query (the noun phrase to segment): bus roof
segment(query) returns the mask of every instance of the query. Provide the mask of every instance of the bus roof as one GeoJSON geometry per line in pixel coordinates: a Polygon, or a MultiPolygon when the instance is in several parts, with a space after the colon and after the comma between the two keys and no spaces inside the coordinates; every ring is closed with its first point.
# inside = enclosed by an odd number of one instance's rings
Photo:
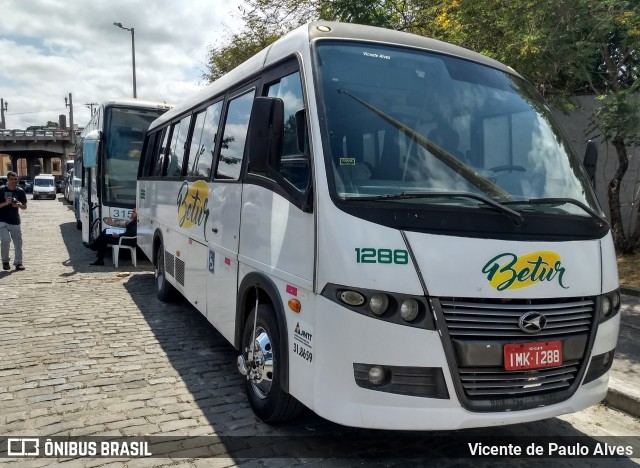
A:
{"type": "Polygon", "coordinates": [[[173,107],[165,102],[143,100],[131,98],[116,98],[114,99],[107,100],[102,103],[102,106],[108,107],[109,106],[118,106],[140,108],[164,109],[168,109],[173,107]]]}
{"type": "Polygon", "coordinates": [[[311,42],[324,39],[357,40],[382,44],[404,46],[453,56],[476,62],[520,77],[513,69],[493,59],[467,49],[437,40],[408,33],[376,27],[355,24],[324,21],[316,21],[301,26],[284,35],[272,44],[215,81],[204,89],[197,92],[158,118],[151,124],[150,128],[160,126],[189,109],[193,108],[223,92],[229,87],[258,73],[262,68],[285,58],[297,51],[307,48],[311,42]]]}

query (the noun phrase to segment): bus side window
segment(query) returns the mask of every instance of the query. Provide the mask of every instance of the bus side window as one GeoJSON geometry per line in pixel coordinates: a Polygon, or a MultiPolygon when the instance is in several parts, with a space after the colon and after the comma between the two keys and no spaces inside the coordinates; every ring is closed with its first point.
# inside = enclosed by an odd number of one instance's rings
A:
{"type": "Polygon", "coordinates": [[[219,101],[207,107],[206,111],[201,112],[197,115],[192,138],[190,151],[188,175],[207,178],[206,179],[210,178],[215,145],[215,138],[219,123],[223,104],[223,101],[219,101]]]}
{"type": "Polygon", "coordinates": [[[185,155],[185,145],[187,138],[191,116],[189,115],[181,120],[181,121],[173,125],[172,139],[168,156],[169,160],[167,166],[165,177],[178,177],[182,175],[183,160],[185,155]]]}
{"type": "Polygon", "coordinates": [[[189,156],[189,160],[187,164],[187,176],[194,176],[198,175],[194,170],[201,156],[202,150],[200,143],[201,142],[202,130],[206,115],[205,110],[195,114],[195,121],[193,131],[190,142],[189,156]]]}
{"type": "Polygon", "coordinates": [[[218,179],[238,180],[241,172],[248,127],[255,91],[255,89],[233,99],[229,103],[225,120],[224,131],[220,145],[220,150],[215,177],[218,179]]]}
{"type": "Polygon", "coordinates": [[[156,162],[152,155],[155,155],[155,150],[154,148],[157,144],[158,138],[160,134],[159,132],[154,132],[145,136],[145,141],[143,145],[141,159],[139,164],[139,168],[138,177],[148,177],[153,169],[153,164],[156,162]]]}
{"type": "Polygon", "coordinates": [[[161,176],[163,172],[163,168],[165,163],[165,156],[169,137],[170,133],[167,126],[162,131],[162,137],[158,140],[163,142],[161,144],[157,149],[155,153],[157,156],[155,167],[152,168],[152,172],[150,172],[150,175],[157,176],[161,176]]]}
{"type": "Polygon", "coordinates": [[[166,130],[160,130],[147,135],[146,140],[143,146],[143,151],[142,158],[140,162],[140,176],[145,177],[151,177],[154,173],[156,164],[158,159],[157,154],[166,130]]]}
{"type": "Polygon", "coordinates": [[[296,112],[300,116],[304,117],[304,112],[298,113],[304,110],[304,101],[301,84],[300,73],[295,72],[268,84],[266,88],[268,96],[280,98],[284,103],[284,128],[282,157],[279,170],[282,176],[302,192],[308,187],[310,178],[309,157],[309,148],[308,135],[305,128],[303,141],[299,141],[297,125],[302,122],[300,118],[296,119],[296,112]]]}

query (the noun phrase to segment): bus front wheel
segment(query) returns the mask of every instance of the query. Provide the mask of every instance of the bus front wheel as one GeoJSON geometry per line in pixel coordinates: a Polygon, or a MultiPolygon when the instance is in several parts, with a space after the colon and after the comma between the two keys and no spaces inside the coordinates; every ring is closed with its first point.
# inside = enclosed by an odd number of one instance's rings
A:
{"type": "Polygon", "coordinates": [[[253,411],[264,421],[268,423],[275,423],[292,419],[299,415],[304,407],[300,402],[281,388],[280,379],[283,365],[277,358],[286,351],[281,349],[281,341],[274,308],[271,304],[259,304],[257,312],[257,319],[255,319],[256,309],[252,311],[245,323],[242,342],[242,351],[249,370],[245,384],[245,391],[253,411]],[[255,321],[255,340],[254,337],[254,319],[255,321]]]}
{"type": "Polygon", "coordinates": [[[156,292],[158,299],[164,302],[168,302],[172,300],[175,295],[175,288],[167,281],[166,276],[164,257],[164,249],[163,245],[160,245],[157,251],[156,256],[154,275],[156,287],[156,292]]]}

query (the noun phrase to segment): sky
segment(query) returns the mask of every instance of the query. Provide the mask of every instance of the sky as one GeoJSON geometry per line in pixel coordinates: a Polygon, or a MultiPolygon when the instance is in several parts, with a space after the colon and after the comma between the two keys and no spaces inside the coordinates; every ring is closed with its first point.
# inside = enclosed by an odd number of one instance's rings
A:
{"type": "Polygon", "coordinates": [[[5,120],[7,129],[25,129],[30,126],[46,125],[48,121],[58,122],[62,113],[69,123],[69,108],[65,106],[65,99],[72,93],[74,126],[83,128],[91,117],[89,103],[100,103],[114,98],[133,97],[132,60],[132,37],[130,32],[114,26],[114,22],[122,23],[123,27],[134,28],[137,98],[176,104],[206,86],[206,61],[208,47],[226,45],[231,34],[242,28],[238,0],[0,0],[0,96],[6,103],[5,120]]]}

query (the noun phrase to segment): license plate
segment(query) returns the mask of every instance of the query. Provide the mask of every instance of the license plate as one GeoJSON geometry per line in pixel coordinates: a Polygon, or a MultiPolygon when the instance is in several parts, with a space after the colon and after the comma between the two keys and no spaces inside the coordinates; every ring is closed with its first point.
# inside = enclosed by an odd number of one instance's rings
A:
{"type": "Polygon", "coordinates": [[[555,341],[537,342],[509,344],[504,345],[504,366],[505,370],[520,370],[544,368],[557,366],[562,364],[562,345],[560,340],[555,341]]]}

